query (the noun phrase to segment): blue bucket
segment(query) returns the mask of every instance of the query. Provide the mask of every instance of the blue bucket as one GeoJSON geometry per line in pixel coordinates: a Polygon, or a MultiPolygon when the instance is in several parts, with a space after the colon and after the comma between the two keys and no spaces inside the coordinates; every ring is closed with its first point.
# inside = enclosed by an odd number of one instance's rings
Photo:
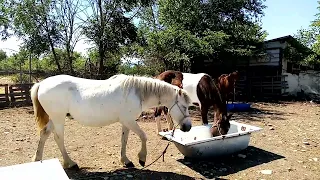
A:
{"type": "Polygon", "coordinates": [[[249,111],[251,108],[251,104],[247,103],[235,103],[231,104],[227,104],[227,111],[238,111],[240,112],[243,111],[241,112],[245,111],[249,111]]]}

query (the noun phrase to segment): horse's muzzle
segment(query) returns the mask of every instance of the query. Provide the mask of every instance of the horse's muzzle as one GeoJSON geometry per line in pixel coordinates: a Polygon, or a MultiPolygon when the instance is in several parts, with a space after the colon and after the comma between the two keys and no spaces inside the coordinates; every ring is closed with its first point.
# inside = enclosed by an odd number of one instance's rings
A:
{"type": "Polygon", "coordinates": [[[190,119],[189,121],[187,121],[181,125],[180,130],[184,132],[186,132],[190,131],[191,127],[192,127],[190,119]]]}

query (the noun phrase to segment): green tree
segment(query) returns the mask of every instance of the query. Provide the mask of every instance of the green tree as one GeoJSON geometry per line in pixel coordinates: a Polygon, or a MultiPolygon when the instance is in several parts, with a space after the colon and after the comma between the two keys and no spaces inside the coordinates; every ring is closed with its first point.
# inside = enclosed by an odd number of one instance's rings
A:
{"type": "Polygon", "coordinates": [[[83,29],[86,36],[90,41],[94,43],[99,55],[99,72],[100,78],[104,78],[103,75],[106,69],[104,64],[106,60],[110,59],[112,55],[119,51],[121,46],[125,46],[134,42],[137,35],[136,32],[136,28],[132,22],[133,17],[135,17],[137,11],[139,11],[139,7],[142,6],[148,5],[149,1],[148,0],[138,1],[140,0],[131,1],[127,1],[121,0],[117,1],[105,0],[90,0],[88,10],[92,12],[86,19],[87,23],[85,24],[83,29]],[[134,14],[128,17],[128,14],[132,13],[134,14]]]}
{"type": "Polygon", "coordinates": [[[150,8],[145,8],[141,16],[141,21],[139,27],[141,31],[145,32],[143,36],[147,43],[146,52],[147,56],[155,57],[164,63],[166,69],[173,68],[184,69],[183,63],[192,63],[205,57],[218,61],[229,59],[237,59],[241,57],[250,57],[262,52],[262,47],[266,34],[262,29],[260,25],[260,21],[265,7],[263,4],[264,0],[246,1],[248,0],[210,0],[206,1],[186,0],[160,0],[150,8]]]}
{"type": "MultiPolygon", "coordinates": [[[[308,65],[311,65],[320,64],[320,13],[319,13],[315,15],[316,18],[311,23],[308,28],[304,29],[300,29],[294,36],[304,47],[297,48],[288,47],[287,49],[288,49],[290,55],[289,59],[296,62],[308,65]],[[305,47],[307,47],[311,49],[307,49],[305,47]]],[[[320,10],[320,1],[318,1],[318,5],[317,9],[320,10]]]]}
{"type": "Polygon", "coordinates": [[[5,51],[1,50],[0,51],[0,61],[6,60],[7,59],[7,55],[5,51]]]}
{"type": "Polygon", "coordinates": [[[41,0],[37,2],[30,0],[25,0],[21,1],[17,0],[11,4],[12,8],[11,12],[12,21],[12,29],[14,30],[14,34],[23,40],[24,47],[30,51],[30,53],[39,55],[46,52],[52,52],[54,56],[55,62],[57,68],[60,73],[62,72],[61,68],[55,49],[57,45],[61,39],[61,35],[57,28],[58,26],[56,14],[53,13],[53,4],[57,1],[45,0],[41,0]]]}
{"type": "Polygon", "coordinates": [[[74,65],[73,61],[77,58],[73,56],[74,54],[73,52],[76,45],[79,41],[82,35],[82,28],[81,30],[82,23],[78,17],[81,13],[83,5],[82,6],[82,1],[78,0],[59,0],[54,4],[55,6],[55,12],[59,26],[59,31],[61,35],[61,48],[65,48],[66,52],[66,56],[67,64],[68,65],[70,74],[74,74],[73,63],[74,65]]]}

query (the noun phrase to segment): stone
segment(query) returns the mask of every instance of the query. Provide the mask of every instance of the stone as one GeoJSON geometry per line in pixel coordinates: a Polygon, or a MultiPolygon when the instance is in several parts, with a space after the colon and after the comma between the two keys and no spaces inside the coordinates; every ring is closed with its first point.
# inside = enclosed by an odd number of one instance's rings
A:
{"type": "Polygon", "coordinates": [[[310,145],[309,142],[305,141],[304,140],[303,144],[308,145],[310,145]]]}
{"type": "Polygon", "coordinates": [[[127,177],[129,178],[133,178],[133,175],[128,174],[127,177]]]}
{"type": "Polygon", "coordinates": [[[274,130],[274,128],[272,127],[270,127],[269,130],[274,130]]]}
{"type": "Polygon", "coordinates": [[[312,158],[313,161],[317,162],[318,160],[318,158],[312,158]]]}
{"type": "Polygon", "coordinates": [[[264,170],[260,171],[262,174],[268,175],[272,174],[272,170],[264,170]]]}

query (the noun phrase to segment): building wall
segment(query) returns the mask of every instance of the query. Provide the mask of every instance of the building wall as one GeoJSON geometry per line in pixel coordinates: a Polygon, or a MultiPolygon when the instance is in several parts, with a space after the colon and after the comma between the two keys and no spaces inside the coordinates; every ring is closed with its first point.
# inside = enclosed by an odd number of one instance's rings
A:
{"type": "Polygon", "coordinates": [[[267,56],[263,58],[255,59],[251,59],[250,62],[249,66],[279,66],[280,54],[280,48],[278,49],[270,49],[266,50],[267,54],[267,56]]]}
{"type": "Polygon", "coordinates": [[[288,86],[289,88],[285,90],[288,94],[296,96],[299,91],[300,93],[302,89],[306,94],[315,94],[320,95],[320,72],[310,71],[306,72],[299,73],[299,75],[288,73],[284,73],[282,74],[287,75],[286,80],[288,82],[288,86]]]}

